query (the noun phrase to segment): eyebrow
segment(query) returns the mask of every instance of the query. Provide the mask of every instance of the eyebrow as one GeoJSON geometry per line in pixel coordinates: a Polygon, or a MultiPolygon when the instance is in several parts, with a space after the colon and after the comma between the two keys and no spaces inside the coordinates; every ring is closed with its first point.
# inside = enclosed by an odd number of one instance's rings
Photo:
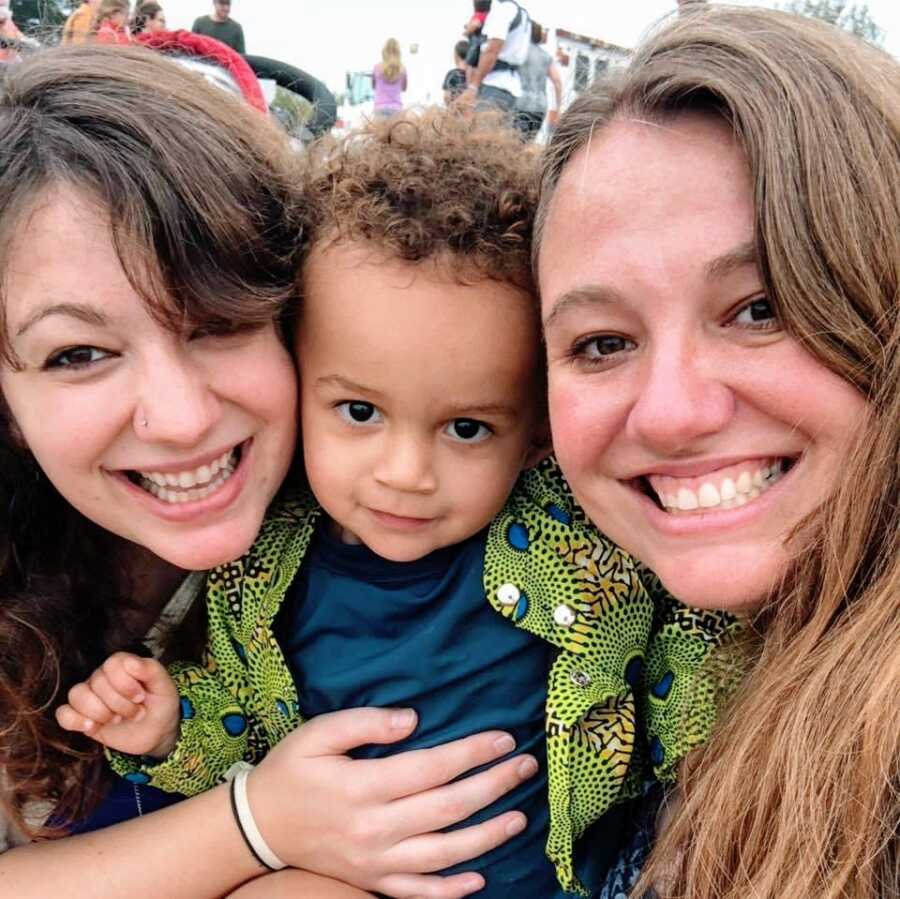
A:
{"type": "Polygon", "coordinates": [[[15,333],[15,337],[20,337],[37,323],[49,317],[59,315],[74,318],[88,324],[101,327],[109,325],[109,318],[95,308],[85,304],[69,303],[57,303],[51,305],[43,306],[32,312],[18,328],[15,333]]]}
{"type": "Polygon", "coordinates": [[[599,285],[584,285],[568,291],[556,302],[543,324],[545,330],[556,320],[572,309],[599,306],[623,302],[623,297],[617,290],[599,285]]]}
{"type": "MultiPolygon", "coordinates": [[[[597,285],[584,285],[566,292],[555,304],[542,325],[546,330],[553,321],[572,309],[625,302],[621,293],[613,288],[597,285]]],[[[749,265],[758,266],[758,256],[755,244],[751,241],[740,245],[709,261],[705,267],[705,274],[708,279],[722,279],[741,267],[749,265]]]]}
{"type": "Polygon", "coordinates": [[[514,417],[517,413],[511,405],[502,403],[467,404],[455,404],[451,403],[446,408],[449,417],[457,418],[483,416],[514,417]]]}
{"type": "Polygon", "coordinates": [[[316,378],[316,387],[335,387],[350,393],[365,394],[380,396],[379,392],[344,377],[338,374],[332,374],[316,378]]]}
{"type": "Polygon", "coordinates": [[[758,266],[759,260],[755,243],[748,241],[712,260],[705,267],[705,273],[708,279],[722,279],[741,267],[749,265],[758,266]]]}

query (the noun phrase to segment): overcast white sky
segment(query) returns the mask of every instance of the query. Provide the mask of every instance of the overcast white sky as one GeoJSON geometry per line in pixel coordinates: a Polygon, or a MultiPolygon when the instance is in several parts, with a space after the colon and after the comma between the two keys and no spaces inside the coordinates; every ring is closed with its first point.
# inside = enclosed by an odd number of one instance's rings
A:
{"type": "MultiPolygon", "coordinates": [[[[471,10],[471,0],[232,0],[232,16],[243,25],[248,52],[281,59],[304,69],[325,81],[333,89],[342,89],[346,70],[367,70],[380,59],[380,50],[387,37],[396,37],[402,45],[410,76],[410,101],[438,100],[443,73],[452,65],[452,49],[471,10]],[[418,53],[412,57],[407,50],[412,43],[418,43],[418,53]]],[[[676,8],[675,0],[522,0],[532,17],[551,29],[562,28],[631,48],[646,28],[676,8]]],[[[868,0],[873,19],[886,31],[885,47],[900,58],[900,2],[896,0],[868,0]]],[[[195,17],[211,11],[213,0],[162,0],[170,28],[190,28],[195,17]]],[[[756,0],[755,5],[771,6],[776,3],[756,0]]]]}

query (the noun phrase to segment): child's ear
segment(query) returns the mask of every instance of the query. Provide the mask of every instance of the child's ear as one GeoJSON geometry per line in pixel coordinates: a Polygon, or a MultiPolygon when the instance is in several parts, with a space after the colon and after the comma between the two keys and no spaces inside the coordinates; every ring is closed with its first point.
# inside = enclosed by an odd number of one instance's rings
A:
{"type": "Polygon", "coordinates": [[[534,467],[553,452],[549,420],[544,416],[536,425],[532,437],[532,441],[523,461],[522,470],[526,470],[534,467]]]}

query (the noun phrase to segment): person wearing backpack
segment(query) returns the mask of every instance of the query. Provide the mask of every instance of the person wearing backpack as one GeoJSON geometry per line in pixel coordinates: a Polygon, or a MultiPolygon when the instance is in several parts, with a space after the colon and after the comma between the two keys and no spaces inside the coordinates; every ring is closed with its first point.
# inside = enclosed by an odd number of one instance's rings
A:
{"type": "MultiPolygon", "coordinates": [[[[493,0],[488,6],[487,14],[482,30],[483,39],[477,65],[470,74],[468,89],[461,99],[475,106],[476,110],[498,110],[512,117],[517,99],[521,93],[521,83],[517,69],[526,60],[530,44],[531,26],[527,11],[514,0],[493,0]]],[[[479,9],[486,4],[480,2],[479,9]]]]}

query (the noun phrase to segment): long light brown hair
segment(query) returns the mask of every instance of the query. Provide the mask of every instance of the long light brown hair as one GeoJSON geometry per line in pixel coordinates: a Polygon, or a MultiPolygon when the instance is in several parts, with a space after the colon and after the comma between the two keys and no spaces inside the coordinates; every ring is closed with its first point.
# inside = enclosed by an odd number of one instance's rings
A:
{"type": "MultiPolygon", "coordinates": [[[[167,58],[144,49],[88,46],[43,51],[9,69],[0,85],[0,365],[18,366],[7,337],[3,313],[3,280],[11,237],[48,190],[63,183],[96,200],[109,217],[114,246],[130,282],[156,318],[177,333],[231,333],[272,323],[292,298],[300,248],[296,209],[296,161],[282,133],[248,106],[167,58]]],[[[22,827],[29,805],[39,801],[53,808],[56,825],[81,817],[98,797],[105,767],[100,746],[57,727],[52,712],[73,684],[85,678],[109,653],[142,636],[129,625],[142,598],[118,541],[72,508],[37,467],[0,396],[0,781],[0,806],[22,827]]]]}
{"type": "Polygon", "coordinates": [[[390,38],[385,42],[382,52],[382,75],[387,82],[396,82],[401,76],[404,70],[402,62],[400,46],[398,42],[395,38],[390,38]]]}
{"type": "Polygon", "coordinates": [[[756,617],[752,670],[708,746],[687,760],[680,774],[682,800],[661,835],[637,894],[652,887],[665,899],[889,899],[900,893],[900,314],[900,65],[886,54],[822,23],[772,11],[714,7],[669,21],[639,48],[625,73],[580,97],[563,116],[546,158],[536,244],[561,173],[572,156],[612,119],[631,116],[661,123],[687,112],[718,116],[731,126],[746,155],[756,201],[755,241],[766,288],[786,330],[827,367],[857,388],[868,402],[868,417],[833,494],[791,535],[792,565],[756,617]]]}

